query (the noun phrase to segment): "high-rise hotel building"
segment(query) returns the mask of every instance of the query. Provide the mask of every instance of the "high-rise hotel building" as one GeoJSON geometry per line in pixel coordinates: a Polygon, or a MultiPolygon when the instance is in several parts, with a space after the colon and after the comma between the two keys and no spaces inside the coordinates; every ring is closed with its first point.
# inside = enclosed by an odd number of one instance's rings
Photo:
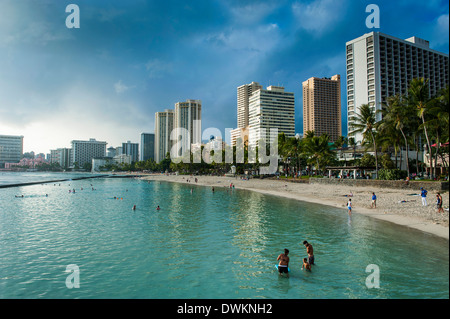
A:
{"type": "Polygon", "coordinates": [[[252,146],[257,146],[260,139],[264,139],[268,146],[272,138],[278,137],[270,134],[270,128],[276,128],[279,134],[283,132],[288,138],[295,137],[295,102],[294,93],[289,92],[285,92],[284,87],[273,86],[269,86],[266,90],[260,89],[252,93],[249,99],[249,144],[252,146]]]}
{"type": "Polygon", "coordinates": [[[21,160],[23,152],[23,136],[0,135],[0,168],[4,168],[5,163],[17,163],[21,160]]]}
{"type": "MultiPolygon", "coordinates": [[[[369,104],[375,111],[380,110],[387,97],[399,94],[407,94],[410,81],[414,78],[422,78],[429,79],[430,96],[436,95],[440,89],[449,84],[449,55],[430,49],[428,41],[415,37],[404,40],[378,32],[371,32],[346,43],[347,89],[348,136],[354,137],[357,142],[362,140],[362,136],[352,132],[352,118],[362,104],[369,104]]],[[[381,120],[381,114],[377,112],[377,120],[381,120]]]]}
{"type": "Polygon", "coordinates": [[[191,145],[194,144],[201,145],[201,112],[202,104],[200,100],[193,100],[189,99],[184,102],[178,102],[175,104],[174,127],[176,129],[183,129],[176,134],[179,134],[178,138],[182,137],[182,141],[181,148],[179,148],[179,156],[183,155],[186,152],[191,152],[191,145]],[[183,132],[187,132],[187,136],[184,136],[183,132]]]}
{"type": "Polygon", "coordinates": [[[230,131],[231,143],[232,147],[236,145],[236,139],[241,138],[243,143],[248,144],[249,116],[249,100],[251,95],[258,90],[264,88],[256,82],[251,82],[250,84],[246,84],[242,85],[237,88],[237,128],[230,131]]]}
{"type": "Polygon", "coordinates": [[[75,140],[71,141],[72,147],[72,160],[71,162],[74,166],[76,162],[80,167],[87,163],[92,163],[92,158],[106,157],[106,148],[107,142],[99,141],[95,141],[97,140],[91,138],[89,141],[75,140]]]}
{"type": "Polygon", "coordinates": [[[131,160],[132,162],[136,162],[139,161],[139,144],[137,143],[131,143],[131,141],[127,141],[126,143],[122,143],[122,154],[124,154],[130,156],[131,156],[131,160]]]}
{"type": "Polygon", "coordinates": [[[303,93],[303,133],[304,137],[307,131],[314,131],[315,135],[319,136],[323,134],[328,134],[330,141],[336,141],[338,137],[342,135],[341,122],[341,94],[340,75],[335,75],[330,78],[319,78],[313,77],[307,80],[302,83],[303,93]]]}
{"type": "Polygon", "coordinates": [[[249,100],[251,95],[258,90],[264,88],[256,82],[251,82],[253,83],[242,85],[237,88],[237,128],[244,128],[248,127],[249,123],[249,100]]]}
{"type": "Polygon", "coordinates": [[[141,133],[140,154],[140,161],[146,161],[150,159],[154,160],[155,158],[155,134],[151,133],[141,133]]]}
{"type": "Polygon", "coordinates": [[[170,138],[171,133],[174,127],[174,110],[167,109],[163,112],[156,112],[155,117],[155,161],[158,163],[165,159],[167,153],[171,151],[172,145],[173,144],[170,138]]]}

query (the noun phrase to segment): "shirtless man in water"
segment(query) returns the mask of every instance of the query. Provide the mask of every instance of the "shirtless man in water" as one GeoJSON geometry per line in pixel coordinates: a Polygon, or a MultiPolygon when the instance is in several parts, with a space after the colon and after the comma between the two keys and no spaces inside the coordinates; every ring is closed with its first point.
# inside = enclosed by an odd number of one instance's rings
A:
{"type": "Polygon", "coordinates": [[[284,255],[283,253],[278,256],[277,261],[279,261],[279,262],[278,268],[279,274],[286,273],[288,276],[288,270],[289,260],[289,256],[288,258],[289,251],[288,249],[284,249],[284,255]]]}
{"type": "Polygon", "coordinates": [[[308,261],[310,265],[314,265],[314,257],[313,248],[311,244],[310,244],[306,241],[304,241],[303,244],[306,248],[308,256],[308,261]]]}

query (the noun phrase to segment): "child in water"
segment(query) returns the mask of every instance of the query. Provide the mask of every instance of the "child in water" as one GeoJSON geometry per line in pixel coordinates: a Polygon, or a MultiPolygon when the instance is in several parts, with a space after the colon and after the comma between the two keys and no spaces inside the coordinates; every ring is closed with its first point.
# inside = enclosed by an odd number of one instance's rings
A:
{"type": "Polygon", "coordinates": [[[302,271],[305,267],[306,270],[311,271],[311,266],[308,262],[307,258],[304,258],[303,260],[302,271]]]}

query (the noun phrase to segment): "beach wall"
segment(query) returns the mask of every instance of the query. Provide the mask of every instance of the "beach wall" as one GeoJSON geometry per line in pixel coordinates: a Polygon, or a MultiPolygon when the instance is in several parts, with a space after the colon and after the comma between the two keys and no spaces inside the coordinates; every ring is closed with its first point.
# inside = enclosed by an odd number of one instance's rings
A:
{"type": "Polygon", "coordinates": [[[310,178],[309,181],[310,184],[316,184],[337,185],[353,187],[369,187],[382,188],[405,189],[409,189],[417,191],[422,187],[429,191],[449,191],[449,182],[416,181],[410,181],[407,183],[406,181],[378,180],[350,179],[340,180],[336,178],[310,178]]]}

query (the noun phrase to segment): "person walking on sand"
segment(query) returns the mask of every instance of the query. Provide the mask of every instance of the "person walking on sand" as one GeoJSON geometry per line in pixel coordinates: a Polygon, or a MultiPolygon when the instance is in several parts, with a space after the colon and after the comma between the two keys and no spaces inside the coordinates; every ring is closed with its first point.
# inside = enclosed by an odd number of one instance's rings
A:
{"type": "Polygon", "coordinates": [[[350,215],[351,215],[352,209],[352,203],[350,198],[347,203],[348,213],[350,215]]]}
{"type": "Polygon", "coordinates": [[[421,188],[421,192],[422,204],[423,206],[427,206],[426,195],[427,197],[427,190],[425,190],[422,186],[421,188]]]}
{"type": "Polygon", "coordinates": [[[371,208],[376,208],[376,200],[377,198],[374,192],[372,194],[372,201],[371,208]]]}
{"type": "Polygon", "coordinates": [[[289,276],[288,273],[289,260],[290,260],[288,256],[289,252],[289,250],[288,249],[284,249],[284,253],[283,253],[278,256],[277,261],[279,261],[278,267],[278,271],[280,275],[284,273],[286,273],[288,277],[289,276]]]}
{"type": "Polygon", "coordinates": [[[310,265],[314,265],[314,255],[313,246],[309,243],[306,241],[304,241],[303,244],[306,248],[306,249],[308,256],[308,261],[310,265]]]}
{"type": "Polygon", "coordinates": [[[444,213],[444,211],[442,207],[443,202],[442,197],[439,192],[438,192],[436,196],[437,198],[437,203],[436,201],[437,209],[438,209],[437,213],[444,213]]]}

